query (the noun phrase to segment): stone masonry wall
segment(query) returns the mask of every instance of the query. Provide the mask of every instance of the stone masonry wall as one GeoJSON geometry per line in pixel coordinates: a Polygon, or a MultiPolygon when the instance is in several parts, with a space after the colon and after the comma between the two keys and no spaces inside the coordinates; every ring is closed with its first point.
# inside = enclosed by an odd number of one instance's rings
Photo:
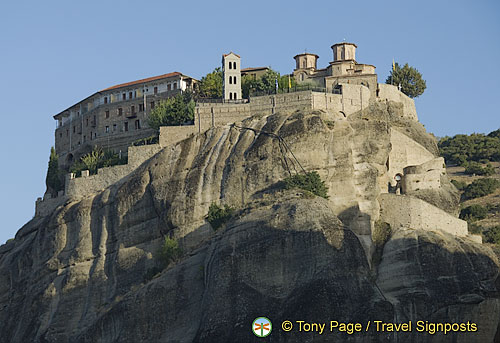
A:
{"type": "Polygon", "coordinates": [[[65,185],[65,195],[70,198],[81,197],[104,189],[122,179],[129,174],[145,161],[161,150],[160,144],[153,144],[155,145],[137,146],[128,147],[128,164],[98,169],[97,174],[88,176],[83,172],[81,177],[77,178],[72,178],[72,174],[67,174],[65,185]]]}
{"type": "Polygon", "coordinates": [[[403,93],[399,91],[397,87],[393,85],[383,84],[378,84],[378,96],[377,98],[380,102],[385,100],[399,102],[403,104],[403,110],[404,116],[408,118],[413,120],[418,121],[418,118],[414,101],[403,93]]]}
{"type": "Polygon", "coordinates": [[[381,220],[390,224],[393,230],[403,227],[413,229],[420,229],[430,231],[436,231],[438,228],[448,233],[463,237],[468,235],[467,222],[463,221],[436,207],[422,200],[411,196],[390,194],[381,194],[378,198],[381,210],[380,215],[381,220]]]}

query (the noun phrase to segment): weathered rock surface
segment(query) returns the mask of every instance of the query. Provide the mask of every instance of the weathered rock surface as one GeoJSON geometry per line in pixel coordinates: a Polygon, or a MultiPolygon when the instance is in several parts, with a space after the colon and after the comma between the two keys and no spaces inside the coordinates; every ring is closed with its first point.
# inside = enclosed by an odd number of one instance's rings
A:
{"type": "MultiPolygon", "coordinates": [[[[491,342],[498,333],[500,315],[498,261],[489,248],[440,232],[436,222],[436,232],[407,229],[396,230],[385,246],[380,265],[370,265],[371,228],[379,216],[378,198],[387,179],[387,165],[391,151],[390,128],[402,125],[397,106],[388,103],[374,105],[362,115],[333,121],[323,112],[283,114],[249,119],[238,125],[252,130],[228,126],[211,130],[161,151],[124,180],[100,193],[65,203],[48,216],[34,218],[17,233],[15,241],[0,248],[0,342],[244,342],[256,340],[249,328],[255,317],[265,315],[273,321],[273,332],[266,340],[278,342],[328,342],[335,340],[358,342],[387,341],[491,342]],[[350,335],[283,332],[280,327],[282,320],[327,322],[333,320],[348,322],[423,320],[445,322],[476,322],[480,330],[476,333],[440,336],[414,332],[410,335],[370,331],[350,335]],[[302,166],[306,170],[317,170],[329,187],[329,199],[313,198],[299,191],[280,191],[276,185],[279,181],[302,166]],[[182,259],[151,280],[144,275],[157,264],[155,256],[165,234],[178,239],[184,251],[182,259]],[[236,206],[240,212],[224,227],[215,232],[204,218],[212,201],[236,206]],[[268,133],[280,134],[285,145],[268,133]]],[[[418,123],[406,122],[407,135],[434,154],[432,139],[418,123]]]]}

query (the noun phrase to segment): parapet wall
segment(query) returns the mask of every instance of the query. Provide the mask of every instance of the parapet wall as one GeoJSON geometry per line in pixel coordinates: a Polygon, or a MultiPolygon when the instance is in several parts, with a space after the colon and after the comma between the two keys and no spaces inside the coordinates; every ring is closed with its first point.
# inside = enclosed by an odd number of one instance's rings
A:
{"type": "Polygon", "coordinates": [[[86,175],[89,173],[82,172],[82,177],[76,178],[71,174],[67,174],[65,185],[65,195],[70,198],[85,196],[104,189],[122,179],[129,174],[145,161],[161,150],[160,144],[153,144],[155,145],[133,146],[128,148],[128,164],[109,167],[98,169],[97,174],[93,175],[86,175]]]}
{"type": "Polygon", "coordinates": [[[382,101],[393,101],[398,102],[403,104],[403,116],[413,120],[418,121],[418,118],[414,101],[403,93],[399,91],[397,87],[393,85],[385,84],[378,84],[378,91],[377,100],[382,101]]]}
{"type": "Polygon", "coordinates": [[[464,237],[468,235],[467,222],[459,219],[440,209],[420,199],[411,196],[390,194],[381,194],[378,199],[380,204],[380,219],[385,222],[389,223],[393,229],[404,228],[417,229],[431,231],[441,230],[457,236],[464,237]]]}

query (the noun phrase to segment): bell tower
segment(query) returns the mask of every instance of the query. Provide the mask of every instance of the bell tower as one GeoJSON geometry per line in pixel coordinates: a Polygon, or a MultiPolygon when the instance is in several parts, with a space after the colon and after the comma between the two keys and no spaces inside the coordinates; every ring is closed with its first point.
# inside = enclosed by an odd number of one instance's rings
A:
{"type": "Polygon", "coordinates": [[[241,73],[240,56],[232,52],[228,54],[223,54],[222,59],[223,86],[223,100],[238,100],[242,99],[241,90],[241,73]]]}

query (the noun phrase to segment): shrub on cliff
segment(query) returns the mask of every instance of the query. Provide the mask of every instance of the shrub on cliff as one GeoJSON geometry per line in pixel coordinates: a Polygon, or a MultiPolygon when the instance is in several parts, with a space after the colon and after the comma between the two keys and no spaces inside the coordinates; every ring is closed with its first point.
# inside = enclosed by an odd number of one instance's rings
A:
{"type": "Polygon", "coordinates": [[[163,101],[152,110],[148,118],[148,124],[152,129],[158,130],[160,126],[167,126],[180,125],[194,121],[194,114],[195,104],[192,93],[188,92],[183,92],[183,93],[167,99],[163,101]]]}
{"type": "Polygon", "coordinates": [[[474,181],[470,184],[465,187],[463,195],[466,199],[472,199],[484,196],[493,193],[499,186],[499,181],[495,179],[489,178],[485,178],[483,179],[479,179],[474,181]]]}
{"type": "Polygon", "coordinates": [[[207,216],[207,221],[210,223],[214,230],[216,230],[229,220],[235,209],[228,205],[227,204],[222,207],[214,203],[212,203],[209,208],[207,216]]]}
{"type": "Polygon", "coordinates": [[[169,237],[165,237],[164,242],[160,249],[159,254],[159,258],[161,263],[163,267],[167,267],[171,262],[175,261],[181,257],[182,251],[179,246],[178,241],[169,237]]]}
{"type": "Polygon", "coordinates": [[[288,177],[283,180],[284,188],[287,189],[297,188],[308,191],[318,196],[328,199],[328,189],[324,182],[316,171],[312,171],[305,174],[296,174],[292,176],[288,177]]]}

